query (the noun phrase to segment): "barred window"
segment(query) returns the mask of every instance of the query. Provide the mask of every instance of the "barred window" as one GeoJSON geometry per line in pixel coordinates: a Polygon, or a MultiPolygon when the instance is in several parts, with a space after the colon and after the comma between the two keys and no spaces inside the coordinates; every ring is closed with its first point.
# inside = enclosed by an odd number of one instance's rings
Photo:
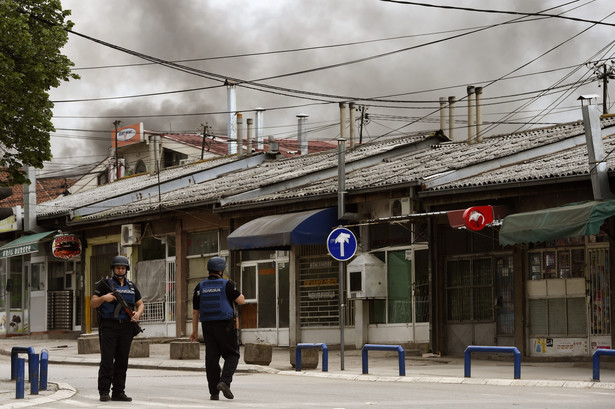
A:
{"type": "Polygon", "coordinates": [[[448,322],[457,321],[493,321],[494,317],[493,304],[494,297],[493,292],[493,273],[492,258],[469,259],[449,260],[446,265],[447,305],[447,318],[448,322]]]}

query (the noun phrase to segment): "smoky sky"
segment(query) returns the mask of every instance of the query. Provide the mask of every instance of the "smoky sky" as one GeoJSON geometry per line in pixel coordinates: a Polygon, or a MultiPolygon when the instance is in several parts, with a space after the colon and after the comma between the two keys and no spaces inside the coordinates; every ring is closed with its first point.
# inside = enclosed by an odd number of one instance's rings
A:
{"type": "MultiPolygon", "coordinates": [[[[177,0],[62,0],[62,8],[72,10],[73,31],[134,51],[168,61],[197,59],[316,47],[310,50],[180,63],[203,71],[248,81],[302,71],[314,71],[261,82],[276,87],[350,98],[391,97],[404,103],[372,103],[367,110],[371,118],[364,131],[371,139],[386,134],[439,128],[438,98],[452,96],[463,100],[468,85],[483,85],[483,120],[496,122],[513,110],[524,108],[505,125],[493,129],[492,134],[508,132],[546,109],[549,114],[535,118],[536,125],[578,120],[582,116],[576,99],[582,94],[603,94],[596,82],[562,93],[548,93],[527,107],[525,93],[573,82],[589,74],[584,62],[613,56],[609,45],[615,28],[556,18],[535,19],[512,23],[518,16],[420,7],[372,0],[177,0]],[[361,59],[365,61],[322,70],[315,69],[361,59]],[[432,112],[428,120],[415,121],[432,112]],[[392,55],[368,59],[387,52],[392,55]],[[509,74],[515,79],[500,79],[509,74]]],[[[114,119],[126,125],[143,121],[146,130],[176,132],[199,132],[205,122],[217,134],[226,135],[227,91],[221,82],[156,65],[123,66],[146,62],[141,59],[71,34],[64,52],[73,62],[81,79],[68,82],[50,92],[54,105],[54,123],[58,131],[52,135],[53,163],[49,170],[67,169],[76,163],[96,164],[109,152],[114,119]],[[147,94],[183,90],[165,95],[117,99],[104,98],[147,94]]],[[[334,140],[339,134],[339,101],[332,97],[308,99],[276,92],[237,87],[237,110],[252,118],[254,108],[265,108],[265,133],[279,138],[294,137],[298,114],[309,115],[307,126],[313,139],[334,140]]],[[[527,12],[541,11],[600,21],[615,10],[611,1],[576,2],[554,9],[565,1],[508,0],[495,2],[447,0],[435,4],[527,12]]],[[[461,101],[455,110],[455,122],[462,128],[467,109],[461,101]]],[[[454,139],[466,132],[459,128],[454,139]]]]}

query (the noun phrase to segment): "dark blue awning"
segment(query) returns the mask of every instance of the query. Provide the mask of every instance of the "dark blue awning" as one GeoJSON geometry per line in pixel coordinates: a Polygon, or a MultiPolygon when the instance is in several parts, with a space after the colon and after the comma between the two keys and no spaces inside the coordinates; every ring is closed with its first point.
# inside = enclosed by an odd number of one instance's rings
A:
{"type": "Polygon", "coordinates": [[[266,216],[251,221],[241,226],[230,234],[227,239],[229,250],[245,250],[250,249],[283,247],[293,245],[326,244],[327,238],[332,229],[340,224],[337,217],[337,208],[323,209],[286,214],[266,216]]]}

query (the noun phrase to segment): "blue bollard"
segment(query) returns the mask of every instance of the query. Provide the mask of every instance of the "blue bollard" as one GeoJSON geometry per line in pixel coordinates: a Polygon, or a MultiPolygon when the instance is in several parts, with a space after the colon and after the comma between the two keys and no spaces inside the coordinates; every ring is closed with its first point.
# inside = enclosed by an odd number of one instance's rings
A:
{"type": "Polygon", "coordinates": [[[371,350],[387,351],[391,350],[395,350],[398,352],[399,374],[401,376],[406,376],[405,367],[405,352],[400,345],[389,345],[369,344],[365,344],[362,349],[362,374],[368,374],[368,351],[371,350]]]}
{"type": "Polygon", "coordinates": [[[594,353],[592,357],[593,367],[593,376],[592,380],[596,382],[600,382],[600,356],[605,355],[615,355],[615,350],[611,349],[597,349],[594,353]]]}
{"type": "Polygon", "coordinates": [[[322,371],[327,373],[328,369],[328,346],[324,343],[300,343],[296,345],[295,360],[295,365],[296,371],[301,371],[301,349],[322,349],[322,371]]]}
{"type": "Polygon", "coordinates": [[[29,379],[31,387],[31,391],[30,394],[34,395],[38,395],[39,391],[39,354],[33,354],[29,356],[29,379]]]}
{"type": "Polygon", "coordinates": [[[521,363],[521,357],[520,353],[516,347],[490,346],[468,346],[464,353],[464,376],[468,378],[471,377],[471,353],[474,352],[510,353],[514,354],[514,379],[520,379],[521,363]]]}
{"type": "Polygon", "coordinates": [[[42,349],[40,356],[40,390],[47,391],[48,383],[48,352],[46,349],[42,349]]]}
{"type": "MultiPolygon", "coordinates": [[[[25,379],[25,358],[15,358],[14,371],[12,370],[12,374],[14,373],[15,377],[11,379],[16,379],[16,396],[15,394],[16,399],[24,399],[25,379]]],[[[13,364],[11,368],[13,369],[13,364]]]]}
{"type": "MultiPolygon", "coordinates": [[[[16,380],[16,365],[19,353],[27,353],[29,357],[35,354],[33,347],[13,347],[11,350],[11,380],[16,380]]],[[[29,359],[29,366],[33,365],[29,359]]]]}

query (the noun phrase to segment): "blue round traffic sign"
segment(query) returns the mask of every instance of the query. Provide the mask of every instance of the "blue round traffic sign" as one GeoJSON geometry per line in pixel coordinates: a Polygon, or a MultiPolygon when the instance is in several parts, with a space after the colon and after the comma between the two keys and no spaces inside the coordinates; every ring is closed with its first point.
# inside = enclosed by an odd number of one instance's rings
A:
{"type": "Polygon", "coordinates": [[[353,257],[357,249],[357,241],[355,236],[352,231],[346,228],[340,227],[333,230],[329,235],[327,239],[327,248],[330,255],[335,259],[339,261],[345,261],[353,257]]]}

